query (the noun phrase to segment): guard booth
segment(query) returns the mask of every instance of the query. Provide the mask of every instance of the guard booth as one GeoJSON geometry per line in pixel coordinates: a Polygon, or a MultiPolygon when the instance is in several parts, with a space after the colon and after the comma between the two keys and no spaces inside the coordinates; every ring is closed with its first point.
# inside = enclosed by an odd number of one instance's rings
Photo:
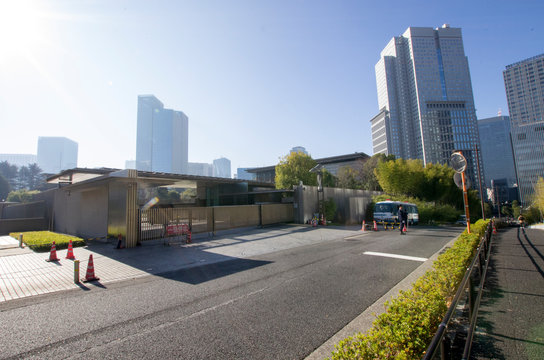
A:
{"type": "Polygon", "coordinates": [[[105,238],[117,238],[121,234],[127,248],[136,246],[139,242],[164,237],[182,235],[177,233],[180,225],[187,225],[192,232],[209,232],[236,227],[259,225],[277,222],[293,222],[293,204],[276,203],[281,201],[282,191],[275,190],[273,184],[244,180],[173,174],[146,172],[134,170],[99,169],[75,169],[64,171],[47,179],[48,182],[58,184],[52,207],[52,227],[54,231],[75,235],[88,239],[105,238]]]}

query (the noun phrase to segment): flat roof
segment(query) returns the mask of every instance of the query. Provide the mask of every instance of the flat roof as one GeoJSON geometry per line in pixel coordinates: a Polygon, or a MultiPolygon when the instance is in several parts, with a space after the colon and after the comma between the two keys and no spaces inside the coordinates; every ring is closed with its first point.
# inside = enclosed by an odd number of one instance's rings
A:
{"type": "MultiPolygon", "coordinates": [[[[75,168],[62,171],[55,175],[50,176],[45,180],[49,183],[58,184],[68,184],[73,185],[82,182],[96,181],[100,179],[122,177],[128,177],[128,170],[105,168],[92,169],[84,168],[75,168]]],[[[244,183],[248,183],[249,185],[270,187],[270,183],[262,182],[250,180],[201,176],[184,174],[176,174],[155,172],[137,171],[137,177],[140,179],[158,179],[168,181],[191,181],[208,184],[227,183],[233,184],[244,183]]]]}
{"type": "MultiPolygon", "coordinates": [[[[341,155],[329,157],[317,159],[313,159],[319,164],[324,164],[338,163],[370,158],[370,156],[365,153],[361,152],[356,152],[351,154],[341,155]]],[[[251,173],[269,171],[275,169],[275,165],[271,166],[251,168],[247,169],[246,171],[251,173]]]]}

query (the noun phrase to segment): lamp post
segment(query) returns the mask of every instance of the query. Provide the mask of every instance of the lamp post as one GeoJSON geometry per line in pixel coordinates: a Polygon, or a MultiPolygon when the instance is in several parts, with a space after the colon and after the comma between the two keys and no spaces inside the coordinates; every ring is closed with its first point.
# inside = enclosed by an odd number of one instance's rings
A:
{"type": "Polygon", "coordinates": [[[318,174],[317,175],[318,189],[317,188],[318,196],[318,208],[319,216],[324,218],[324,194],[322,182],[323,171],[322,173],[323,165],[321,164],[316,165],[316,166],[309,170],[309,172],[318,174]]]}

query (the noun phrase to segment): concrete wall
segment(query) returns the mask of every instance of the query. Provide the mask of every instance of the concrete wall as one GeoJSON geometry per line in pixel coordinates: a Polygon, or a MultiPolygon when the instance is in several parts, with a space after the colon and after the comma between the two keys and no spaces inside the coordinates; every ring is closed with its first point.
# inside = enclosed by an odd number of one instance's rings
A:
{"type": "Polygon", "coordinates": [[[45,218],[42,217],[38,218],[14,219],[0,219],[0,235],[7,235],[11,232],[39,231],[44,230],[48,230],[47,222],[45,218]]]}
{"type": "Polygon", "coordinates": [[[55,201],[53,218],[54,230],[57,232],[71,234],[86,238],[105,237],[107,233],[108,199],[107,185],[102,187],[94,188],[83,191],[59,189],[55,194],[55,201]]]}
{"type": "MultiPolygon", "coordinates": [[[[325,201],[332,198],[337,206],[337,212],[335,218],[326,220],[347,224],[360,224],[364,218],[367,206],[371,202],[373,196],[381,194],[381,192],[338,188],[324,188],[324,197],[325,201]]],[[[294,186],[295,192],[294,198],[295,204],[295,222],[300,223],[305,223],[313,217],[313,214],[318,212],[318,196],[317,187],[304,185],[302,186],[294,186]]]]}
{"type": "Polygon", "coordinates": [[[262,225],[267,225],[279,223],[285,223],[294,221],[294,209],[293,204],[266,204],[261,206],[261,211],[262,225]]]}
{"type": "Polygon", "coordinates": [[[3,208],[2,214],[0,218],[5,219],[14,219],[37,218],[45,218],[46,214],[46,205],[44,201],[38,201],[34,202],[17,204],[11,204],[3,208]]]}

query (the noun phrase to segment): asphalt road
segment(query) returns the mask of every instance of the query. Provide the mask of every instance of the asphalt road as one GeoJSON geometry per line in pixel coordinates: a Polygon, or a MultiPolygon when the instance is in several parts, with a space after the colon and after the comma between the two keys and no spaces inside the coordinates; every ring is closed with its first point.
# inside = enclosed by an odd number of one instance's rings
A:
{"type": "Polygon", "coordinates": [[[428,258],[461,232],[461,228],[446,229],[413,227],[407,236],[400,236],[397,231],[370,233],[267,254],[246,259],[238,259],[109,285],[100,291],[72,291],[12,301],[0,305],[0,358],[48,358],[243,359],[302,359],[332,336],[421,264],[417,258],[428,258]],[[402,259],[365,254],[365,252],[383,253],[415,257],[415,259],[402,259]]]}

